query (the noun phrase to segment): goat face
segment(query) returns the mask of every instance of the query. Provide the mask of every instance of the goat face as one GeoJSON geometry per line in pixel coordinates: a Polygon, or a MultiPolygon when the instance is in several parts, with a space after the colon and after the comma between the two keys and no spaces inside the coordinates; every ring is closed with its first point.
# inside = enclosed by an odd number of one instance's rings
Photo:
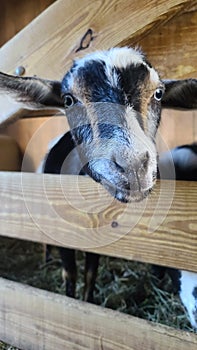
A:
{"type": "Polygon", "coordinates": [[[114,197],[124,202],[143,199],[152,189],[156,176],[156,152],[154,138],[159,123],[161,110],[161,99],[164,89],[164,85],[160,80],[157,73],[147,62],[144,56],[138,51],[127,48],[115,48],[108,51],[98,52],[87,56],[83,59],[75,61],[71,69],[65,76],[62,83],[62,95],[65,101],[66,113],[73,137],[85,171],[95,180],[101,183],[114,197]]]}
{"type": "Polygon", "coordinates": [[[33,77],[29,78],[14,77],[0,72],[0,91],[9,94],[19,103],[30,109],[57,108],[65,112],[69,122],[73,139],[80,158],[82,168],[95,180],[99,182],[117,199],[124,202],[142,200],[152,189],[156,176],[157,158],[154,140],[156,131],[159,124],[161,109],[161,99],[164,91],[163,103],[164,107],[197,108],[197,80],[193,79],[181,81],[161,81],[157,73],[150,65],[143,54],[139,51],[129,48],[114,48],[107,51],[96,52],[74,62],[70,70],[65,76],[62,82],[50,81],[33,77]]]}

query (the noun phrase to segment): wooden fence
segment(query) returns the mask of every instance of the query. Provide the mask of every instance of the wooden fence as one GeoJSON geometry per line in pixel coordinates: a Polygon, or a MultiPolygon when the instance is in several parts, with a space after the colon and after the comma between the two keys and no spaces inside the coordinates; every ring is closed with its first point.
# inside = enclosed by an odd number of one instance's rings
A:
{"type": "MultiPolygon", "coordinates": [[[[197,272],[197,184],[191,183],[163,181],[158,183],[153,195],[142,203],[125,205],[114,201],[101,186],[86,178],[71,176],[42,175],[1,172],[0,177],[0,235],[10,237],[68,247],[145,262],[185,269],[197,272]]],[[[113,46],[132,45],[139,44],[147,54],[149,59],[161,73],[162,78],[181,78],[194,77],[196,73],[196,22],[197,15],[196,0],[162,0],[158,1],[100,0],[96,1],[86,0],[58,0],[11,40],[0,49],[0,69],[8,73],[14,73],[17,66],[23,65],[27,75],[36,75],[52,79],[61,79],[72,59],[96,49],[105,49],[113,46]]],[[[193,350],[197,350],[197,336],[192,333],[179,331],[130,316],[51,293],[0,278],[0,339],[26,350],[82,349],[99,350],[193,350]]],[[[21,6],[17,9],[9,2],[3,0],[2,5],[10,7],[9,15],[0,21],[1,27],[0,34],[5,36],[3,43],[7,38],[5,28],[11,30],[11,26],[6,26],[7,22],[14,23],[17,30],[33,16],[24,18],[21,13],[21,6]],[[14,22],[9,19],[11,11],[14,16],[14,22]]],[[[9,103],[5,97],[1,96],[0,120],[1,122],[26,114],[15,104],[9,103]]],[[[187,136],[196,138],[197,118],[190,114],[192,121],[188,129],[188,118],[183,117],[178,123],[171,120],[177,133],[177,123],[182,128],[181,141],[187,136]]],[[[25,150],[27,143],[24,139],[31,136],[33,132],[32,124],[23,120],[22,137],[16,124],[10,132],[25,150]]],[[[21,1],[26,9],[31,8],[35,15],[53,1],[39,1],[39,7],[34,8],[36,1],[21,1]]],[[[174,140],[173,125],[165,131],[174,140]]]]}
{"type": "MultiPolygon", "coordinates": [[[[180,268],[197,272],[197,184],[188,182],[177,182],[165,181],[158,182],[155,193],[143,203],[137,204],[122,204],[112,199],[102,187],[87,178],[74,176],[42,175],[26,173],[11,173],[1,172],[0,177],[1,208],[0,215],[0,235],[63,246],[67,246],[113,256],[180,268]]],[[[49,349],[73,349],[138,350],[165,349],[180,350],[197,349],[197,336],[191,333],[178,331],[166,326],[156,324],[114,311],[27,286],[0,278],[0,339],[26,350],[49,349]]]]}

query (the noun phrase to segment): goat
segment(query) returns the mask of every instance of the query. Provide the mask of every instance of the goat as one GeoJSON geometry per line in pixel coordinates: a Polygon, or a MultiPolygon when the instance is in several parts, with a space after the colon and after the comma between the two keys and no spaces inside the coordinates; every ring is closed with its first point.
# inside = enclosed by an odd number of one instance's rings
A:
{"type": "MultiPolygon", "coordinates": [[[[158,163],[158,169],[162,175],[162,179],[174,179],[174,174],[176,180],[197,181],[197,143],[192,144],[180,146],[175,148],[170,151],[163,154],[161,156],[158,163]]],[[[157,266],[153,268],[155,272],[160,279],[164,277],[165,271],[169,274],[172,280],[175,290],[179,292],[180,297],[189,315],[189,318],[192,326],[197,329],[197,273],[180,270],[165,268],[157,266]]]]}
{"type": "MultiPolygon", "coordinates": [[[[96,181],[101,183],[114,198],[124,203],[143,200],[151,192],[156,180],[157,170],[157,153],[155,143],[155,137],[160,121],[162,107],[182,108],[191,109],[197,108],[197,79],[179,80],[161,80],[157,72],[148,61],[146,57],[140,50],[124,47],[95,52],[75,61],[61,82],[45,80],[35,77],[16,77],[2,73],[0,75],[0,91],[9,94],[20,104],[30,109],[55,108],[59,109],[65,113],[71,130],[61,138],[48,154],[44,167],[44,172],[59,173],[63,171],[62,166],[71,149],[75,149],[77,169],[69,170],[74,174],[86,174],[96,181]]],[[[66,278],[66,293],[70,296],[75,296],[76,268],[74,249],[60,249],[66,278]]],[[[87,253],[86,262],[86,283],[84,297],[86,301],[93,301],[93,293],[99,257],[94,254],[87,253]]],[[[69,173],[67,168],[64,173],[69,173]]]]}

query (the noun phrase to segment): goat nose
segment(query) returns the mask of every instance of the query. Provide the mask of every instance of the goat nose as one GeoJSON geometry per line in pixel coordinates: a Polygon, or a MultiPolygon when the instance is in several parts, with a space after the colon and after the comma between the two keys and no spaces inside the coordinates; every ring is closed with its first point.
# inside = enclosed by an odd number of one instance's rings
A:
{"type": "Polygon", "coordinates": [[[148,152],[148,151],[142,154],[137,158],[135,163],[134,164],[133,170],[139,178],[143,177],[147,172],[148,171],[148,167],[150,156],[148,152]]]}
{"type": "Polygon", "coordinates": [[[149,163],[150,156],[148,151],[147,151],[141,155],[138,162],[139,162],[139,167],[138,169],[143,171],[147,171],[148,167],[148,163],[149,163]]]}
{"type": "Polygon", "coordinates": [[[150,156],[148,151],[147,151],[142,154],[130,157],[125,155],[125,156],[119,154],[116,158],[116,164],[122,172],[129,172],[129,168],[130,169],[136,173],[138,174],[145,173],[148,169],[148,167],[150,156]]]}

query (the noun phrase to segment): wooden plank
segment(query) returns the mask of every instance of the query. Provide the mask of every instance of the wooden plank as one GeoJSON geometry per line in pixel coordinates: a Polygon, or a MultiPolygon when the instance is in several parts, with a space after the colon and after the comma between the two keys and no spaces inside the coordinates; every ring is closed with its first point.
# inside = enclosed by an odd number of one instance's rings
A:
{"type": "Polygon", "coordinates": [[[21,153],[18,145],[14,139],[8,136],[4,135],[0,135],[0,170],[3,171],[20,171],[21,167],[22,159],[22,155],[21,153]]]}
{"type": "Polygon", "coordinates": [[[173,17],[168,23],[162,25],[156,30],[154,30],[144,38],[138,41],[138,45],[145,51],[150,61],[157,69],[160,73],[161,78],[175,79],[196,78],[197,76],[197,52],[196,48],[197,44],[197,6],[192,12],[182,13],[178,16],[173,17]]]}
{"type": "Polygon", "coordinates": [[[13,1],[1,0],[1,6],[0,29],[0,47],[9,40],[23,28],[31,21],[43,11],[51,4],[55,1],[53,0],[20,0],[20,4],[17,0],[13,1]]]}
{"type": "MultiPolygon", "coordinates": [[[[90,0],[66,0],[59,0],[52,5],[12,39],[1,48],[0,57],[0,70],[11,73],[14,73],[16,67],[20,65],[24,66],[26,70],[26,75],[36,75],[53,79],[61,79],[70,64],[72,59],[96,49],[105,49],[114,46],[122,45],[125,40],[130,40],[134,37],[143,35],[143,33],[148,32],[155,26],[164,22],[186,8],[192,6],[195,0],[160,0],[155,7],[155,0],[146,1],[146,0],[135,1],[121,0],[98,0],[93,2],[90,0]]],[[[18,110],[18,106],[4,104],[4,115],[16,114],[18,110]]]]}
{"type": "Polygon", "coordinates": [[[87,32],[88,28],[92,30],[92,37],[90,34],[89,43],[87,38],[87,45],[82,52],[98,49],[104,49],[118,45],[124,40],[131,38],[148,31],[156,24],[163,22],[190,6],[196,2],[191,0],[162,0],[158,2],[156,7],[154,0],[149,1],[143,0],[138,1],[118,0],[95,1],[93,4],[91,0],[67,0],[69,1],[59,0],[49,7],[44,13],[39,16],[12,40],[2,47],[0,55],[1,69],[11,73],[17,65],[24,65],[27,69],[27,74],[30,75],[36,74],[50,78],[61,78],[70,63],[71,58],[79,55],[81,40],[87,32]]]}
{"type": "Polygon", "coordinates": [[[189,144],[195,141],[197,141],[197,137],[195,135],[195,122],[197,119],[197,111],[184,111],[170,110],[164,109],[162,112],[162,116],[156,139],[157,141],[157,148],[159,153],[166,151],[174,147],[186,144],[189,144]]]}
{"type": "Polygon", "coordinates": [[[14,123],[1,130],[1,133],[8,135],[15,139],[17,143],[20,147],[22,154],[26,154],[26,163],[23,162],[23,171],[28,171],[35,172],[37,169],[40,163],[44,158],[48,149],[49,143],[58,136],[69,130],[67,119],[65,116],[56,116],[58,115],[48,117],[47,114],[45,117],[37,115],[36,118],[21,119],[14,123]],[[36,146],[39,144],[39,147],[36,146]]]}
{"type": "Polygon", "coordinates": [[[78,350],[99,350],[103,349],[108,350],[150,350],[154,349],[161,350],[196,350],[197,344],[197,335],[187,332],[182,332],[168,327],[153,323],[114,311],[89,304],[66,297],[13,282],[0,278],[0,339],[25,350],[52,350],[56,349],[61,350],[69,349],[78,350]]]}
{"type": "Polygon", "coordinates": [[[111,197],[102,186],[94,182],[89,178],[64,175],[60,175],[17,173],[2,173],[0,175],[0,195],[1,201],[0,224],[0,235],[63,246],[72,247],[85,251],[89,250],[101,254],[114,256],[188,270],[197,271],[197,182],[177,182],[175,188],[175,181],[164,181],[158,182],[154,193],[146,200],[140,203],[122,204],[111,197]]]}

